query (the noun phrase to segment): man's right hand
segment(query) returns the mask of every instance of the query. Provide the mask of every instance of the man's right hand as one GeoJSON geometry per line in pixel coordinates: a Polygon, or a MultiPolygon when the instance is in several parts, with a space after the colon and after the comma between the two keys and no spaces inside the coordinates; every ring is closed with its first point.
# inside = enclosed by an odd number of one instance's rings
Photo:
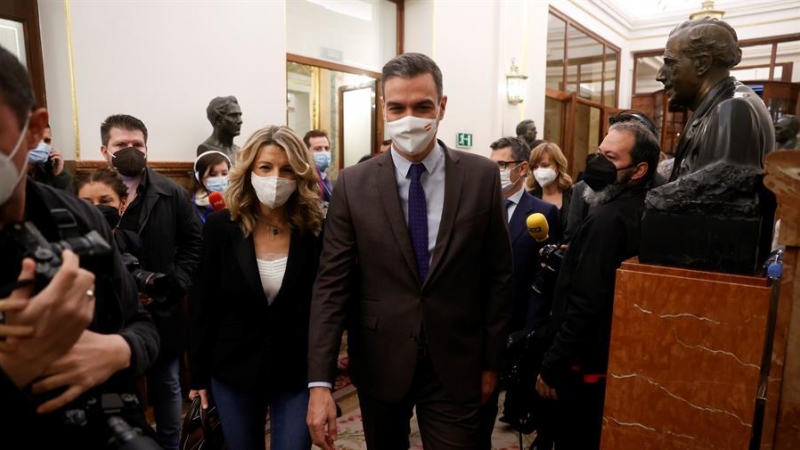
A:
{"type": "Polygon", "coordinates": [[[336,409],[335,402],[332,396],[331,390],[327,387],[311,387],[307,417],[307,423],[313,443],[318,446],[323,450],[335,450],[334,443],[337,438],[336,409]]]}
{"type": "MultiPolygon", "coordinates": [[[[12,354],[0,353],[0,366],[18,387],[22,388],[41,375],[48,366],[69,351],[91,322],[95,308],[94,288],[95,276],[90,272],[80,268],[78,256],[67,250],[62,253],[62,265],[48,285],[38,294],[31,297],[33,286],[26,286],[13,291],[9,299],[23,299],[29,303],[23,310],[6,313],[6,323],[10,325],[29,325],[34,327],[34,333],[27,337],[8,337],[8,343],[16,350],[12,354]]],[[[35,262],[30,259],[24,259],[18,281],[34,280],[35,262]]]]}

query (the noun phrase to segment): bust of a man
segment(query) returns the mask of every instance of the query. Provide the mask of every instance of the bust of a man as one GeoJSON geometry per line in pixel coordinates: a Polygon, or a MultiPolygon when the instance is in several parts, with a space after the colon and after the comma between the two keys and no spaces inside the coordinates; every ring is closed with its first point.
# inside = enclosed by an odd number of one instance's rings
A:
{"type": "Polygon", "coordinates": [[[242,113],[237,100],[234,96],[228,96],[226,97],[216,97],[210,101],[206,111],[207,117],[213,128],[212,134],[202,143],[198,146],[197,151],[198,156],[208,151],[219,151],[227,155],[231,161],[235,161],[235,154],[239,147],[233,143],[233,138],[239,135],[242,123],[242,113]]]}
{"type": "Polygon", "coordinates": [[[663,82],[671,109],[691,109],[694,113],[681,134],[669,182],[650,191],[647,196],[640,257],[641,262],[658,262],[719,271],[746,273],[755,271],[759,236],[771,233],[770,205],[764,202],[761,183],[763,158],[775,147],[774,131],[769,113],[760,97],[751,89],[730,76],[730,70],[741,61],[741,53],[736,32],[726,22],[708,18],[683,22],[670,33],[664,53],[664,61],[656,80],[663,82]]]}
{"type": "Polygon", "coordinates": [[[798,148],[798,133],[800,133],[800,121],[797,116],[787,114],[783,116],[775,122],[775,129],[777,149],[782,150],[794,150],[798,148]]]}
{"type": "Polygon", "coordinates": [[[527,119],[522,121],[517,125],[516,129],[516,133],[518,138],[522,139],[529,145],[530,149],[533,149],[544,141],[537,139],[537,129],[535,124],[533,120],[527,119]]]}

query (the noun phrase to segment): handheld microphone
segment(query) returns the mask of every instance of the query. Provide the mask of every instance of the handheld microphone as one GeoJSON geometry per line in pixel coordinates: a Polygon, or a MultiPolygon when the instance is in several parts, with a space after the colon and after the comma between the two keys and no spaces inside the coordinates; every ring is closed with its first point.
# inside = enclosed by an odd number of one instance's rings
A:
{"type": "Polygon", "coordinates": [[[540,213],[535,213],[528,216],[526,220],[526,224],[529,234],[538,242],[543,242],[549,238],[549,225],[545,216],[540,213]]]}
{"type": "Polygon", "coordinates": [[[222,194],[218,192],[211,192],[208,197],[209,203],[213,210],[214,211],[218,211],[226,209],[226,204],[224,198],[222,194]]]}

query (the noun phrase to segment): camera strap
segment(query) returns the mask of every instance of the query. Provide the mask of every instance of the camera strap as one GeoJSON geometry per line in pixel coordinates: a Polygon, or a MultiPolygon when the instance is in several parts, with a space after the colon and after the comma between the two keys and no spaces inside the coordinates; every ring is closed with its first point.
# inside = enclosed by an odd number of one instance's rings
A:
{"type": "Polygon", "coordinates": [[[61,240],[76,238],[81,236],[77,223],[73,214],[69,210],[62,208],[52,208],[50,211],[52,217],[57,226],[61,240]]]}

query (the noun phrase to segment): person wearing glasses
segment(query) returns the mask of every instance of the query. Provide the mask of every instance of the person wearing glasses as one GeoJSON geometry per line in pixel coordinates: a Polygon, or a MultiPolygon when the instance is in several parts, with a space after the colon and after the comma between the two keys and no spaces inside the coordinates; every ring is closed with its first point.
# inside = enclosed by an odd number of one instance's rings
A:
{"type": "MultiPolygon", "coordinates": [[[[498,164],[503,197],[507,213],[507,222],[512,245],[514,298],[511,323],[509,329],[510,333],[523,329],[526,325],[529,313],[536,315],[537,311],[528,311],[532,309],[538,309],[541,303],[529,300],[530,288],[540,268],[539,259],[539,252],[544,245],[558,242],[561,238],[561,223],[557,207],[526,192],[524,186],[531,150],[523,138],[505,137],[492,143],[490,158],[498,164]],[[550,227],[549,237],[546,241],[538,242],[529,235],[525,220],[534,213],[540,213],[545,216],[550,227]]],[[[499,388],[495,390],[491,398],[481,407],[480,440],[480,449],[491,450],[491,437],[498,411],[499,388]]],[[[507,394],[504,410],[506,415],[499,420],[514,416],[513,407],[515,398],[510,400],[507,394]]]]}

